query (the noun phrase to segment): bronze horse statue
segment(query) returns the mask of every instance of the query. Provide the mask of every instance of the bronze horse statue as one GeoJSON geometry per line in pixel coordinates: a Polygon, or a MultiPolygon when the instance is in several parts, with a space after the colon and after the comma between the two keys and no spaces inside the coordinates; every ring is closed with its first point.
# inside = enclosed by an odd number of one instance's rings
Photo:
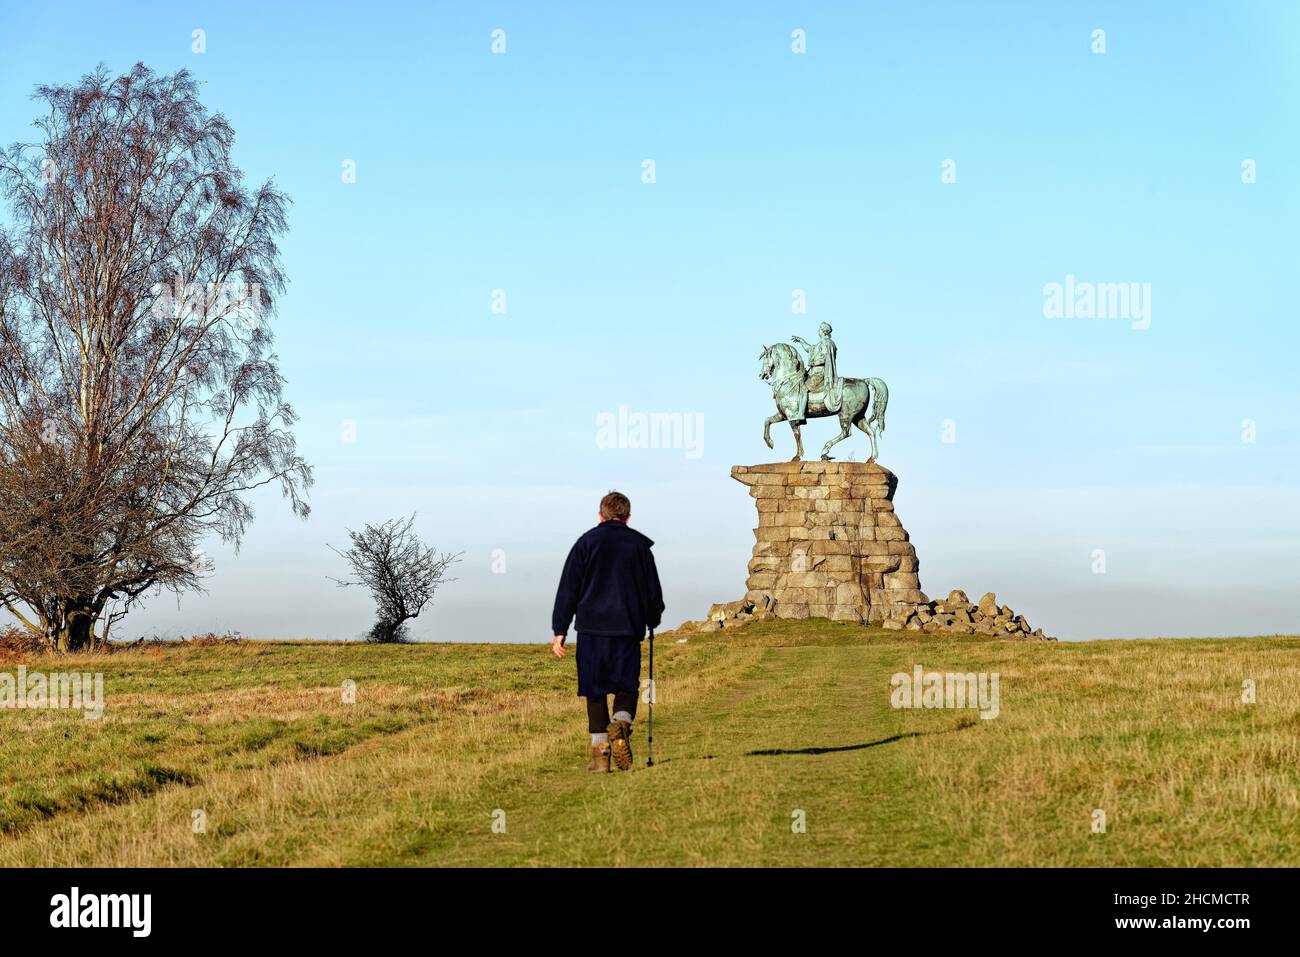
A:
{"type": "Polygon", "coordinates": [[[825,444],[820,460],[829,461],[831,448],[851,435],[851,429],[855,425],[870,437],[872,452],[868,462],[874,462],[878,452],[877,436],[885,430],[885,412],[888,400],[888,389],[884,381],[878,378],[842,378],[842,397],[837,411],[827,410],[823,392],[808,392],[805,408],[803,394],[807,388],[805,364],[794,347],[784,342],[766,346],[761,355],[760,378],[771,384],[778,413],[765,420],[764,440],[769,448],[774,448],[770,433],[771,424],[782,421],[789,421],[797,446],[797,451],[791,461],[799,461],[804,456],[800,428],[807,418],[838,416],[841,428],[840,433],[825,444]]]}

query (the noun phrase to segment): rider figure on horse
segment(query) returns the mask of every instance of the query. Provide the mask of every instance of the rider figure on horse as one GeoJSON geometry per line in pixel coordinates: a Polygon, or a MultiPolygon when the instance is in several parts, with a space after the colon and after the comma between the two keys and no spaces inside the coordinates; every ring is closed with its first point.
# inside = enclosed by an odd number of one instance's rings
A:
{"type": "Polygon", "coordinates": [[[799,396],[799,414],[791,419],[805,420],[809,395],[813,392],[823,392],[822,401],[827,412],[834,413],[839,411],[841,405],[843,381],[838,375],[836,363],[837,348],[831,337],[832,327],[824,321],[819,325],[819,341],[813,345],[799,336],[792,336],[791,341],[804,349],[808,357],[808,366],[799,396]]]}

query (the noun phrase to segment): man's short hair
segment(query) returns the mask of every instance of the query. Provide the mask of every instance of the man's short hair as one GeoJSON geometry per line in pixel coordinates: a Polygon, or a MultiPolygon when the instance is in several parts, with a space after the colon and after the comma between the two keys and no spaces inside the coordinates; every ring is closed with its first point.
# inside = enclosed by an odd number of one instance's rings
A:
{"type": "Polygon", "coordinates": [[[602,518],[608,520],[626,520],[630,515],[630,500],[624,495],[617,491],[611,491],[600,500],[599,512],[602,518]]]}

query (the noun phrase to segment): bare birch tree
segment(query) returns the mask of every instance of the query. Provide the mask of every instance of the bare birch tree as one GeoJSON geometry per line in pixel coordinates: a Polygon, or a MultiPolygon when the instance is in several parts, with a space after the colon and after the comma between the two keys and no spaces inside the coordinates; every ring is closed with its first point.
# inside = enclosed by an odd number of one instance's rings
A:
{"type": "Polygon", "coordinates": [[[190,74],[158,75],[139,64],[126,75],[111,77],[102,67],[73,86],[38,86],[37,142],[16,144],[0,153],[0,189],[11,213],[9,231],[0,234],[0,603],[52,647],[72,652],[105,640],[109,627],[151,591],[201,587],[200,541],[214,534],[237,545],[253,516],[247,492],[277,483],[296,514],[306,517],[310,468],[298,454],[268,322],[285,284],[276,238],[285,231],[287,198],[269,182],[250,190],[230,158],[235,133],[224,118],[203,108],[190,74]]]}

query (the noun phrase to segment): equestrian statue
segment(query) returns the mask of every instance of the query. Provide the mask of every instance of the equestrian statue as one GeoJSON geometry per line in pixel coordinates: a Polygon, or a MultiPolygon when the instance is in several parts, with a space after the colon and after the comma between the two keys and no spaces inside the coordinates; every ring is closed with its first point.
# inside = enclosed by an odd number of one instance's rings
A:
{"type": "Polygon", "coordinates": [[[799,461],[804,456],[800,428],[808,418],[838,416],[841,429],[822,449],[821,460],[830,461],[830,448],[850,436],[855,425],[869,436],[872,452],[868,462],[874,462],[878,452],[877,437],[885,430],[885,412],[888,400],[888,387],[880,378],[840,378],[837,366],[837,348],[831,337],[832,327],[823,321],[819,328],[819,340],[812,344],[797,335],[790,340],[806,352],[808,359],[806,367],[797,349],[787,343],[778,343],[765,347],[760,357],[760,378],[771,385],[777,413],[765,420],[764,440],[769,448],[774,448],[770,433],[772,423],[789,421],[798,449],[791,461],[799,461]]]}

